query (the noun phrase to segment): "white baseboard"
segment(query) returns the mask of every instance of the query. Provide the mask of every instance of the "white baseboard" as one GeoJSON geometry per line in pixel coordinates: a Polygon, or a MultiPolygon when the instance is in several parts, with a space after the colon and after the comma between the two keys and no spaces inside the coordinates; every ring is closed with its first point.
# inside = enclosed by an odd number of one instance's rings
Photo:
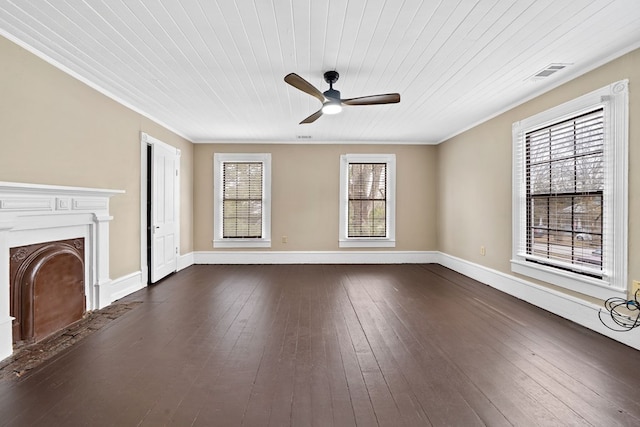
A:
{"type": "MultiPolygon", "coordinates": [[[[143,277],[141,271],[137,271],[116,279],[112,280],[109,286],[110,293],[109,304],[130,294],[146,287],[147,285],[146,281],[143,277]]],[[[194,253],[189,253],[178,257],[177,262],[177,271],[182,270],[194,264],[194,253]]]]}
{"type": "Polygon", "coordinates": [[[437,263],[438,253],[429,251],[295,251],[211,251],[209,252],[195,252],[193,256],[194,264],[392,264],[415,263],[437,263]]]}
{"type": "Polygon", "coordinates": [[[111,290],[110,295],[111,295],[110,302],[111,303],[143,288],[147,285],[143,282],[141,271],[135,272],[113,280],[110,285],[111,290]]]}
{"type": "Polygon", "coordinates": [[[179,255],[177,261],[177,270],[175,271],[180,271],[194,264],[194,254],[195,253],[191,252],[183,255],[179,255]]]}
{"type": "Polygon", "coordinates": [[[633,330],[629,332],[616,332],[604,326],[599,320],[598,313],[602,307],[540,285],[446,254],[440,252],[438,263],[459,273],[555,314],[572,321],[585,327],[631,347],[640,350],[640,330],[633,330]]]}

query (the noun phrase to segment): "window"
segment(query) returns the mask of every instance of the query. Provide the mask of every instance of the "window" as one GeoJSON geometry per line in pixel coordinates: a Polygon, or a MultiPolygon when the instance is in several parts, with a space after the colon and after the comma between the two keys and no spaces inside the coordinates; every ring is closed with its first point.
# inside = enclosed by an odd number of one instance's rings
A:
{"type": "Polygon", "coordinates": [[[214,155],[214,198],[215,202],[214,235],[214,247],[232,248],[237,247],[270,247],[270,154],[223,154],[219,153],[214,155]]]}
{"type": "Polygon", "coordinates": [[[608,298],[614,293],[623,293],[626,288],[627,216],[627,81],[621,81],[514,124],[513,131],[514,159],[513,271],[595,297],[608,298]]]}
{"type": "Polygon", "coordinates": [[[603,191],[604,187],[603,160],[604,149],[603,108],[599,107],[595,110],[525,134],[526,224],[526,254],[538,258],[541,262],[593,277],[602,277],[602,257],[603,191]]]}
{"type": "Polygon", "coordinates": [[[363,154],[364,155],[348,154],[341,156],[340,195],[340,230],[339,241],[340,247],[395,247],[395,155],[363,154]]]}

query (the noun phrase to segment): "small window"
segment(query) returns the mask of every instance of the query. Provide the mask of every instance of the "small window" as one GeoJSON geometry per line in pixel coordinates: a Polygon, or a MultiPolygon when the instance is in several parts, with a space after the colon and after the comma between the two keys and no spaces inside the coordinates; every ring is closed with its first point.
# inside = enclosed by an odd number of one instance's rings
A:
{"type": "Polygon", "coordinates": [[[627,212],[628,82],[623,80],[513,124],[513,239],[512,271],[581,293],[604,299],[614,295],[623,295],[627,285],[627,212]]]}
{"type": "Polygon", "coordinates": [[[214,224],[214,247],[270,247],[270,154],[214,154],[214,198],[216,202],[214,224]]]}
{"type": "Polygon", "coordinates": [[[348,154],[341,156],[341,181],[340,234],[339,239],[341,247],[395,247],[395,155],[362,155],[348,154]]]}

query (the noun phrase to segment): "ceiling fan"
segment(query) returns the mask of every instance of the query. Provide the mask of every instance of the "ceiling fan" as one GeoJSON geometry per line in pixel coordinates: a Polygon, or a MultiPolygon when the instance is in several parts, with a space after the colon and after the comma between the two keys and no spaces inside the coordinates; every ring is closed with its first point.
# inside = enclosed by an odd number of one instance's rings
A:
{"type": "Polygon", "coordinates": [[[368,105],[398,103],[400,100],[400,94],[396,93],[383,94],[344,99],[340,99],[340,91],[333,89],[333,84],[338,80],[339,76],[338,71],[328,71],[324,73],[324,80],[329,84],[330,88],[323,93],[297,74],[291,73],[284,77],[284,81],[294,87],[319,99],[322,104],[322,108],[299,123],[302,124],[307,124],[315,121],[324,114],[336,114],[342,111],[342,105],[368,105]]]}

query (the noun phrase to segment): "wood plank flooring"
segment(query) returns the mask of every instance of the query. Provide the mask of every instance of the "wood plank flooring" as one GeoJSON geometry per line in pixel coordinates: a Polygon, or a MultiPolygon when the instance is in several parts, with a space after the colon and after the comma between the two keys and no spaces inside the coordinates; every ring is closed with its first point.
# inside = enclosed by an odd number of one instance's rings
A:
{"type": "Polygon", "coordinates": [[[0,383],[0,425],[17,426],[504,426],[640,426],[640,352],[639,352],[437,265],[423,265],[293,265],[193,266],[124,299],[143,303],[22,378],[0,383]]]}

